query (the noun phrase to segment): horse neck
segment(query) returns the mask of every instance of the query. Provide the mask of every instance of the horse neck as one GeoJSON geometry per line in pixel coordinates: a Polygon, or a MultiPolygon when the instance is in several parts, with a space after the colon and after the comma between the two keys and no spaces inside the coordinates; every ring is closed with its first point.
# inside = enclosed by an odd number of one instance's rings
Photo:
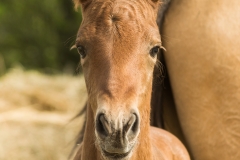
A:
{"type": "Polygon", "coordinates": [[[101,160],[100,158],[101,154],[98,150],[95,145],[95,129],[94,116],[90,106],[88,106],[87,109],[87,114],[86,125],[84,135],[83,141],[82,148],[81,160],[101,160]]]}
{"type": "Polygon", "coordinates": [[[140,131],[138,140],[138,144],[133,152],[133,154],[131,160],[139,160],[146,159],[151,160],[152,155],[151,148],[150,133],[150,99],[148,104],[144,104],[139,108],[144,108],[144,110],[140,111],[141,117],[140,131]]]}

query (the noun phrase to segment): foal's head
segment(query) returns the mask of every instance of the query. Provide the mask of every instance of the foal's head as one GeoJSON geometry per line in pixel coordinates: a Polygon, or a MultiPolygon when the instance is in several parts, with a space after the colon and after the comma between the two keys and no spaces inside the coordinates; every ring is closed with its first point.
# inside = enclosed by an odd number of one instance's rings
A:
{"type": "Polygon", "coordinates": [[[157,55],[160,51],[161,43],[159,31],[156,22],[157,11],[159,4],[157,0],[74,0],[77,5],[82,3],[83,20],[77,35],[76,46],[81,57],[81,62],[86,82],[89,99],[88,106],[94,118],[95,128],[96,144],[104,157],[107,158],[123,159],[131,156],[131,152],[136,145],[139,139],[139,135],[148,131],[149,122],[150,102],[153,69],[157,59],[157,55]]]}

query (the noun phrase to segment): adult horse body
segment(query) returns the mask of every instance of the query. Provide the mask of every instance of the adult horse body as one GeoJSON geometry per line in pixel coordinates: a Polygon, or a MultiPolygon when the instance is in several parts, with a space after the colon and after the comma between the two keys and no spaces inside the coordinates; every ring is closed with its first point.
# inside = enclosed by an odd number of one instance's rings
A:
{"type": "Polygon", "coordinates": [[[160,51],[161,45],[160,35],[156,21],[159,2],[156,0],[143,0],[139,1],[133,0],[74,0],[76,5],[82,5],[83,20],[78,33],[75,46],[78,50],[80,56],[88,94],[87,117],[85,132],[83,140],[75,159],[88,160],[163,160],[189,160],[189,156],[184,147],[179,140],[169,133],[160,129],[150,127],[150,105],[153,71],[154,67],[157,62],[157,55],[160,51]]]}
{"type": "Polygon", "coordinates": [[[172,0],[167,12],[166,13],[161,32],[162,36],[163,44],[167,51],[164,55],[169,76],[177,113],[179,119],[166,119],[174,113],[169,110],[169,98],[171,94],[164,95],[163,98],[164,105],[163,112],[164,125],[168,130],[181,138],[181,129],[183,132],[183,136],[189,149],[191,152],[194,160],[240,160],[240,62],[240,0],[234,0],[228,1],[224,0],[172,0]],[[180,122],[180,130],[175,130],[178,122],[180,122]]]}

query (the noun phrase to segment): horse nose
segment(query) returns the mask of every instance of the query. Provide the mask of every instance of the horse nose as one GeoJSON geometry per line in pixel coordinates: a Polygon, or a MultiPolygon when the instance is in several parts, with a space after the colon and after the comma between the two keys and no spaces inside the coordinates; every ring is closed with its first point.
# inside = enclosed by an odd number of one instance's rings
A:
{"type": "Polygon", "coordinates": [[[106,114],[101,114],[97,116],[96,125],[96,130],[100,137],[104,137],[102,138],[106,137],[111,134],[112,130],[111,124],[110,121],[108,121],[105,115],[106,114]]]}
{"type": "Polygon", "coordinates": [[[120,118],[114,120],[110,120],[107,116],[106,114],[100,114],[97,116],[96,123],[96,131],[100,138],[104,139],[110,136],[113,136],[110,138],[117,139],[126,139],[129,141],[130,141],[136,137],[139,131],[139,118],[137,114],[131,114],[129,118],[127,118],[125,117],[120,119],[120,118]]]}

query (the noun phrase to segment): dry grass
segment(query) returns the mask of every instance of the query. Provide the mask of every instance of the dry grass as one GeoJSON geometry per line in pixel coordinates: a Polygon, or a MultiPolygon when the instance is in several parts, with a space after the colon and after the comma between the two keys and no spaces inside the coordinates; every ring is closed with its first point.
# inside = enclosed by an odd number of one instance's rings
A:
{"type": "Polygon", "coordinates": [[[66,160],[73,145],[76,135],[81,128],[84,117],[81,117],[69,123],[69,121],[83,106],[87,97],[83,77],[79,76],[74,77],[65,75],[51,76],[43,75],[35,71],[25,72],[20,69],[15,69],[2,77],[0,77],[0,160],[66,160]]]}

